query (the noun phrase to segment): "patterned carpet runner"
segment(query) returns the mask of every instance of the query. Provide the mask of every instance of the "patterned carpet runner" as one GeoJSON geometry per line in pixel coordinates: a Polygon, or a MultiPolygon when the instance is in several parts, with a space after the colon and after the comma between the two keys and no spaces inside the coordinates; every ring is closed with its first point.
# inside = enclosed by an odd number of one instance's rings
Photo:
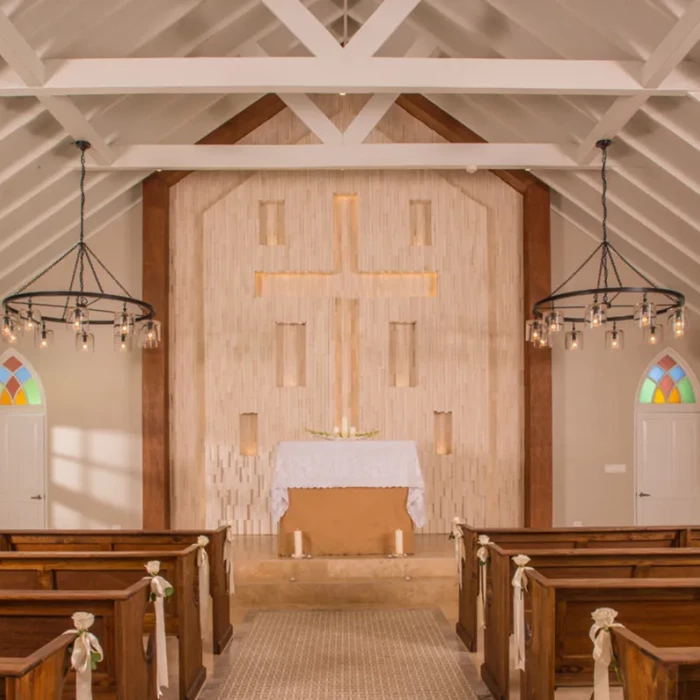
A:
{"type": "Polygon", "coordinates": [[[373,610],[369,611],[301,611],[257,612],[234,642],[230,657],[231,670],[204,690],[201,700],[414,700],[476,700],[468,679],[475,672],[440,612],[429,610],[373,610]]]}

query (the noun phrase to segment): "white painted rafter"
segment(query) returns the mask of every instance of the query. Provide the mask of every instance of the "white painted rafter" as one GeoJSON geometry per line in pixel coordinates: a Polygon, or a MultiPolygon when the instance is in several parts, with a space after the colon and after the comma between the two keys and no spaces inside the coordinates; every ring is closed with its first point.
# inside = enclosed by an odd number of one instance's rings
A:
{"type": "Polygon", "coordinates": [[[385,0],[381,4],[360,28],[344,49],[343,54],[348,58],[372,56],[378,51],[392,34],[408,17],[421,0],[385,0]]]}
{"type": "MultiPolygon", "coordinates": [[[[657,89],[673,72],[685,58],[688,53],[700,39],[700,0],[694,0],[665,36],[641,68],[640,82],[647,89],[657,89]]],[[[611,138],[618,133],[647,101],[651,94],[646,92],[628,97],[619,97],[606,111],[603,116],[577,148],[576,157],[581,162],[589,162],[596,154],[596,144],[600,139],[611,138]]]]}
{"type": "MultiPolygon", "coordinates": [[[[0,53],[19,79],[31,88],[39,88],[44,82],[46,75],[45,64],[5,14],[0,11],[0,53]]],[[[112,157],[109,146],[94,127],[69,98],[42,94],[37,94],[38,99],[44,107],[75,140],[88,140],[93,146],[93,157],[100,165],[108,165],[112,157]]]]}
{"type": "Polygon", "coordinates": [[[335,38],[327,29],[313,14],[310,10],[297,0],[263,0],[264,3],[278,18],[300,41],[311,53],[317,56],[336,56],[342,54],[343,49],[335,38]]]}
{"type": "MultiPolygon", "coordinates": [[[[90,166],[94,170],[153,170],[157,169],[198,170],[352,169],[462,169],[472,166],[488,169],[550,168],[561,169],[580,169],[580,165],[570,158],[562,147],[555,144],[529,143],[489,143],[467,144],[423,143],[389,143],[391,144],[292,145],[136,145],[118,148],[116,158],[110,166],[90,166]]],[[[597,169],[597,164],[589,167],[597,169]]]]}
{"type": "Polygon", "coordinates": [[[209,94],[264,92],[290,93],[307,92],[334,93],[341,89],[350,93],[397,92],[498,94],[625,95],[644,93],[650,95],[681,95],[700,91],[700,68],[694,64],[683,63],[656,88],[645,88],[637,79],[643,64],[638,61],[544,59],[416,58],[379,57],[347,59],[341,55],[337,57],[249,57],[57,59],[46,61],[47,78],[41,86],[27,86],[14,71],[0,71],[0,96],[91,95],[156,93],[209,94]]]}

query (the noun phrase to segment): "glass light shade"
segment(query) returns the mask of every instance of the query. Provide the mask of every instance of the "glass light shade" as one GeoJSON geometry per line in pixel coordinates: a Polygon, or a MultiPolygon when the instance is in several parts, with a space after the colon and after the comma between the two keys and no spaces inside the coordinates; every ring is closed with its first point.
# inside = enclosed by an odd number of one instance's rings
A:
{"type": "Polygon", "coordinates": [[[620,350],[624,349],[624,331],[614,328],[611,330],[606,331],[606,348],[610,350],[620,350]]]}
{"type": "Polygon", "coordinates": [[[546,332],[540,336],[539,340],[535,343],[535,347],[542,348],[542,349],[547,348],[551,348],[552,344],[553,338],[551,334],[546,332]]]}
{"type": "Polygon", "coordinates": [[[646,343],[653,346],[660,345],[663,340],[663,326],[654,323],[643,328],[643,337],[646,343]]]}
{"type": "Polygon", "coordinates": [[[46,329],[43,325],[35,334],[34,338],[35,346],[40,349],[47,349],[53,346],[54,336],[54,330],[46,329]]]}
{"type": "Polygon", "coordinates": [[[583,348],[583,332],[577,329],[573,329],[566,332],[565,337],[565,349],[573,351],[582,350],[583,348]]]}
{"type": "Polygon", "coordinates": [[[654,304],[645,300],[635,306],[634,313],[634,322],[641,328],[646,328],[654,324],[654,320],[656,317],[657,313],[655,304],[654,304]]]}
{"type": "Polygon", "coordinates": [[[37,329],[41,327],[42,322],[41,313],[30,305],[29,305],[27,309],[20,313],[22,331],[29,333],[34,333],[37,329]]]}
{"type": "Polygon", "coordinates": [[[545,322],[548,333],[556,333],[564,329],[564,321],[563,312],[557,310],[553,310],[545,316],[545,322]]]}
{"type": "Polygon", "coordinates": [[[94,352],[94,335],[85,331],[76,333],[75,346],[77,351],[83,353],[89,353],[94,352]]]}
{"type": "Polygon", "coordinates": [[[585,312],[585,321],[589,328],[597,328],[603,326],[607,323],[607,314],[608,304],[604,302],[594,302],[586,307],[585,312]]]}
{"type": "Polygon", "coordinates": [[[0,333],[7,342],[12,335],[17,335],[19,325],[16,316],[8,310],[5,311],[2,316],[2,320],[0,322],[0,333]]]}
{"type": "Polygon", "coordinates": [[[125,311],[123,311],[114,315],[114,330],[115,336],[123,334],[126,335],[132,335],[135,327],[135,319],[133,314],[130,314],[125,311]]]}
{"type": "Polygon", "coordinates": [[[685,311],[685,307],[681,307],[672,311],[669,316],[669,327],[675,338],[681,338],[684,336],[687,325],[687,319],[685,311]]]}
{"type": "Polygon", "coordinates": [[[133,334],[124,332],[114,332],[113,345],[115,351],[122,352],[127,352],[131,350],[133,345],[133,334]]]}
{"type": "Polygon", "coordinates": [[[160,334],[161,326],[159,321],[150,320],[143,323],[139,333],[139,346],[143,349],[156,349],[160,342],[160,334]]]}
{"type": "Polygon", "coordinates": [[[83,305],[79,304],[69,310],[66,321],[70,329],[79,334],[86,332],[89,326],[89,310],[83,305]]]}

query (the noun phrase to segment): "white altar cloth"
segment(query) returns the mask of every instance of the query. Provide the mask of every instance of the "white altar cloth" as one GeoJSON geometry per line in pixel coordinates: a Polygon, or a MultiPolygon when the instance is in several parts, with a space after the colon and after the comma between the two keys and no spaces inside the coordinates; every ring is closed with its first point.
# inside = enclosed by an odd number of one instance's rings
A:
{"type": "Polygon", "coordinates": [[[379,488],[408,487],[407,511],[417,527],[422,527],[425,522],[424,495],[424,483],[415,443],[411,441],[385,441],[369,440],[363,441],[337,440],[333,441],[314,441],[282,442],[278,443],[272,486],[272,512],[275,523],[283,516],[289,505],[288,488],[301,488],[375,487],[379,488]]]}

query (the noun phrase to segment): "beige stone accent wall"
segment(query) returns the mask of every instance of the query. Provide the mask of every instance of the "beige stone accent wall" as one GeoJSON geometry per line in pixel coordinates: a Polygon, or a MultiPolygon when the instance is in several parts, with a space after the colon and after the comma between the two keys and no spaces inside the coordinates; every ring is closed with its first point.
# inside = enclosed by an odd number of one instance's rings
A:
{"type": "MultiPolygon", "coordinates": [[[[462,515],[475,524],[514,525],[521,521],[522,481],[522,394],[521,197],[490,173],[379,171],[196,173],[174,187],[171,202],[173,313],[171,328],[173,509],[176,527],[212,525],[221,517],[234,519],[238,533],[273,533],[269,500],[275,445],[281,440],[308,439],[306,428],[329,430],[346,414],[359,430],[379,429],[382,439],[415,439],[426,479],[427,532],[448,532],[453,515],[462,515]]],[[[400,109],[394,106],[368,140],[440,142],[440,138],[400,109]]],[[[249,143],[315,142],[293,115],[286,110],[245,139],[249,143]]],[[[318,103],[339,126],[347,124],[366,98],[325,96],[318,103]]]]}

